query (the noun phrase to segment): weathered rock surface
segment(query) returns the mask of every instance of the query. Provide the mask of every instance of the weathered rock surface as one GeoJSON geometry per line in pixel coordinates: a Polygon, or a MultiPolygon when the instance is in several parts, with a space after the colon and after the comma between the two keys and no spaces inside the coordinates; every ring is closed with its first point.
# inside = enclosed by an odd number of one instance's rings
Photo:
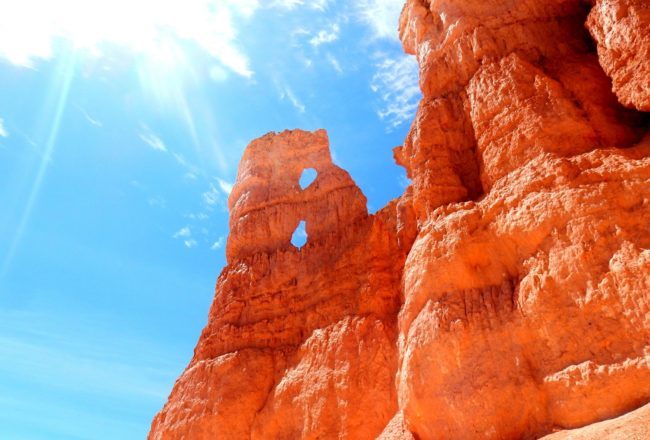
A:
{"type": "Polygon", "coordinates": [[[649,65],[648,3],[642,0],[553,1],[407,0],[399,30],[405,49],[418,57],[423,98],[406,141],[393,152],[413,182],[403,195],[372,216],[366,212],[366,199],[347,173],[331,162],[325,132],[288,131],[254,140],[245,152],[229,202],[231,215],[226,267],[219,278],[213,306],[191,362],[152,425],[150,439],[276,438],[427,439],[447,438],[494,439],[554,438],[645,438],[650,419],[647,407],[603,423],[650,402],[650,137],[648,133],[649,65]],[[289,241],[300,220],[307,222],[308,243],[298,250],[289,241]],[[317,169],[317,179],[303,191],[297,182],[304,168],[317,169]]]}
{"type": "Polygon", "coordinates": [[[407,197],[388,206],[373,216],[367,214],[365,198],[348,174],[331,162],[326,132],[294,131],[267,135],[251,143],[242,158],[237,180],[229,199],[231,232],[227,244],[228,265],[219,277],[214,304],[191,363],[173,390],[168,403],[153,423],[150,438],[332,438],[342,433],[353,438],[373,438],[381,432],[398,408],[394,383],[397,366],[396,343],[401,271],[416,230],[407,197]],[[305,220],[309,242],[299,250],[290,243],[291,236],[301,220],[305,220]],[[313,183],[302,191],[298,181],[303,169],[312,167],[319,173],[313,183]]]}
{"type": "Polygon", "coordinates": [[[650,405],[646,405],[641,408],[614,419],[596,423],[582,428],[578,428],[573,430],[561,431],[543,437],[544,440],[600,440],[604,439],[611,440],[644,440],[650,438],[650,405]]]}
{"type": "Polygon", "coordinates": [[[587,24],[590,31],[598,46],[598,54],[600,63],[605,71],[612,79],[614,91],[621,102],[629,107],[650,112],[650,3],[646,0],[597,0],[589,16],[587,24]]]}

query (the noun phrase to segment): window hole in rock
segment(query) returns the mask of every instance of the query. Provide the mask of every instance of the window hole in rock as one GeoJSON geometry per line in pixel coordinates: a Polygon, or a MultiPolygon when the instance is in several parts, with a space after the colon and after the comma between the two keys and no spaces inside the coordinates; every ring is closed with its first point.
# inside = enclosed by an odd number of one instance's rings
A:
{"type": "Polygon", "coordinates": [[[310,186],[314,181],[319,173],[313,168],[307,168],[305,169],[304,169],[299,180],[300,185],[303,190],[310,186]]]}
{"type": "Polygon", "coordinates": [[[299,224],[294,232],[293,232],[291,240],[292,245],[299,249],[301,249],[306,243],[308,238],[306,230],[306,223],[303,219],[299,224]]]}

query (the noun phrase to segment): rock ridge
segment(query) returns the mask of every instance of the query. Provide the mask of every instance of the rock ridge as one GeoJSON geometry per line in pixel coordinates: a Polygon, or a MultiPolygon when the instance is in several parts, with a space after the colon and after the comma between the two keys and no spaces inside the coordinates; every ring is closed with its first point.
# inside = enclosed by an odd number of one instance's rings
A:
{"type": "Polygon", "coordinates": [[[226,248],[227,264],[218,279],[213,305],[189,366],[176,383],[164,408],[153,420],[149,439],[267,438],[436,439],[630,438],[646,436],[650,398],[650,122],[650,7],[645,0],[520,0],[407,0],[401,15],[399,32],[406,52],[417,56],[423,97],[403,146],[394,149],[395,162],[404,167],[412,183],[401,196],[373,215],[367,212],[365,197],[348,173],[331,162],[326,131],[286,130],[253,140],[244,153],[229,201],[230,231],[226,248]],[[291,245],[291,235],[304,220],[308,239],[301,249],[291,245]],[[305,168],[315,168],[318,177],[303,190],[298,181],[305,168]]]}

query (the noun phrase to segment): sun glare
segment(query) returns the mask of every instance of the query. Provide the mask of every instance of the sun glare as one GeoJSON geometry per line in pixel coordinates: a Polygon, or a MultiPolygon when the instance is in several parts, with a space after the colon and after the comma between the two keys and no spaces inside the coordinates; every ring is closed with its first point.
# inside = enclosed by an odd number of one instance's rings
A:
{"type": "Polygon", "coordinates": [[[140,90],[156,109],[176,112],[185,124],[197,154],[203,155],[203,145],[210,145],[215,132],[208,123],[197,128],[197,112],[204,118],[213,118],[209,109],[196,112],[200,102],[189,102],[187,96],[190,85],[198,83],[199,69],[204,69],[203,75],[215,81],[224,80],[232,74],[249,79],[253,74],[247,57],[235,43],[237,21],[249,18],[259,6],[257,0],[24,0],[17,1],[0,0],[0,58],[20,67],[38,69],[47,60],[53,64],[51,88],[42,105],[42,113],[49,126],[47,134],[43,140],[44,152],[40,164],[36,167],[30,191],[8,253],[0,263],[0,279],[6,274],[30,218],[51,158],[55,149],[62,118],[68,104],[68,95],[82,64],[98,62],[109,64],[116,56],[125,58],[136,76],[140,90]]]}
{"type": "Polygon", "coordinates": [[[70,0],[23,0],[19,1],[1,0],[0,5],[0,56],[15,64],[33,68],[38,60],[52,58],[55,54],[56,42],[60,40],[70,44],[76,49],[86,50],[96,56],[101,56],[105,50],[116,47],[163,62],[171,63],[186,44],[192,45],[212,57],[225,68],[241,76],[248,77],[252,75],[248,59],[235,44],[236,32],[234,24],[235,20],[249,18],[258,6],[257,0],[70,0]]]}

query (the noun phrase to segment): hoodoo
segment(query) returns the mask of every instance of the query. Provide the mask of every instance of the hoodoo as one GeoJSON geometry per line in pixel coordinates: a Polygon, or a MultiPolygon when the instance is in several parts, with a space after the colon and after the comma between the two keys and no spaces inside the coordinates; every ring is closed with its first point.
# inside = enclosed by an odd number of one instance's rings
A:
{"type": "Polygon", "coordinates": [[[332,163],[325,131],[288,131],[264,135],[246,147],[229,201],[230,219],[226,266],[220,275],[208,321],[190,363],[152,424],[149,439],[537,439],[613,439],[650,438],[650,133],[650,4],[645,0],[521,0],[408,0],[402,12],[399,32],[406,51],[418,57],[422,100],[404,145],[393,150],[398,164],[405,167],[412,182],[403,195],[373,215],[367,213],[365,197],[347,172],[332,163]],[[304,224],[307,241],[298,248],[290,240],[299,224],[304,224]],[[303,187],[300,182],[304,169],[315,169],[315,178],[303,187]]]}

